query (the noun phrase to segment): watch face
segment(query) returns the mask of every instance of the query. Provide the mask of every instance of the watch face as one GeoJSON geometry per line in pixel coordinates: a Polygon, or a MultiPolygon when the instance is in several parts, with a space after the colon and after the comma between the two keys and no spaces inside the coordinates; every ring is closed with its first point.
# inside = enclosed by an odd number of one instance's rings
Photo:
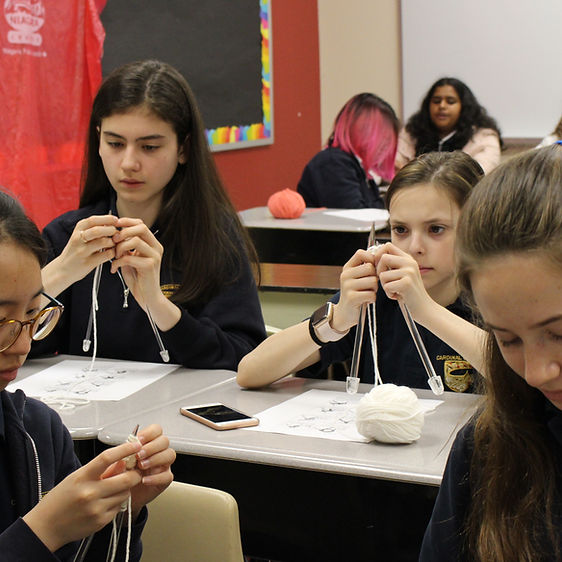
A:
{"type": "Polygon", "coordinates": [[[331,302],[327,302],[319,308],[314,312],[311,318],[312,324],[316,325],[329,317],[330,306],[333,304],[331,302]]]}

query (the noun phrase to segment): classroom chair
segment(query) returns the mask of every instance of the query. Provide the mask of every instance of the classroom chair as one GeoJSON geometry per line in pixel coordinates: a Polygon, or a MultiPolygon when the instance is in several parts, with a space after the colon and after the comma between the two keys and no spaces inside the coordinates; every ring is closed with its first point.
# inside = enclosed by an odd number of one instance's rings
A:
{"type": "Polygon", "coordinates": [[[168,488],[148,505],[149,517],[142,535],[143,549],[142,562],[243,562],[239,523],[238,508],[235,498],[224,491],[178,482],[173,482],[168,488]]]}

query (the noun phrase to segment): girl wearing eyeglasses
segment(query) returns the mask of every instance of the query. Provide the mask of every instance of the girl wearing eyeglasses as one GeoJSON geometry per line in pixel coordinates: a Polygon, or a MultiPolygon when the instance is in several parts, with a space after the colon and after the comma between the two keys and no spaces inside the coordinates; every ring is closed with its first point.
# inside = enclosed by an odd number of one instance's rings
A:
{"type": "MultiPolygon", "coordinates": [[[[128,443],[106,450],[82,468],[75,456],[71,437],[56,413],[43,403],[25,396],[21,389],[13,393],[6,390],[7,385],[15,379],[30,349],[31,339],[39,340],[47,336],[59,320],[62,310],[60,303],[44,295],[40,270],[45,254],[45,247],[39,232],[12,198],[0,190],[0,558],[5,562],[32,560],[38,562],[55,560],[72,561],[81,546],[78,541],[95,533],[84,560],[105,560],[108,551],[111,528],[109,524],[131,493],[133,524],[130,560],[139,560],[141,552],[140,535],[147,516],[145,506],[168,486],[174,477],[169,468],[176,457],[159,425],[151,425],[138,432],[142,444],[128,443]],[[144,461],[142,467],[125,471],[123,458],[133,454],[144,461]]],[[[122,532],[116,559],[124,561],[126,532],[122,532]]]]}

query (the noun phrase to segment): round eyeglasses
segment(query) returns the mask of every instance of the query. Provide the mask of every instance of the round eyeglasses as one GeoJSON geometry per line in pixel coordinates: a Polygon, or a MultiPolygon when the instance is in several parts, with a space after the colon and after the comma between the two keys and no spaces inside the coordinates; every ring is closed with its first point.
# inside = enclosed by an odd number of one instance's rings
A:
{"type": "Polygon", "coordinates": [[[15,343],[26,325],[30,326],[30,336],[32,340],[37,341],[42,339],[49,335],[55,327],[64,309],[62,303],[44,293],[41,294],[51,301],[48,305],[39,312],[33,319],[25,321],[21,321],[13,319],[5,320],[0,322],[0,352],[5,351],[15,343]]]}

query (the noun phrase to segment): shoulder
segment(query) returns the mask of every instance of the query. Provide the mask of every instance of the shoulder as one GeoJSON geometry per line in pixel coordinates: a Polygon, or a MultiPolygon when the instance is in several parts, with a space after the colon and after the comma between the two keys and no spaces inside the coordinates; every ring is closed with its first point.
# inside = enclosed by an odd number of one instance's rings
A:
{"type": "Polygon", "coordinates": [[[471,142],[479,143],[484,142],[490,142],[490,141],[499,143],[499,137],[498,132],[491,128],[474,128],[473,134],[471,138],[471,142]]]}
{"type": "Polygon", "coordinates": [[[461,297],[458,297],[453,303],[446,307],[449,311],[462,318],[471,321],[473,317],[473,312],[469,305],[466,304],[461,297]]]}
{"type": "Polygon", "coordinates": [[[324,166],[342,162],[348,164],[353,162],[357,162],[354,156],[338,148],[330,147],[322,150],[315,155],[309,162],[308,166],[324,166]]]}

